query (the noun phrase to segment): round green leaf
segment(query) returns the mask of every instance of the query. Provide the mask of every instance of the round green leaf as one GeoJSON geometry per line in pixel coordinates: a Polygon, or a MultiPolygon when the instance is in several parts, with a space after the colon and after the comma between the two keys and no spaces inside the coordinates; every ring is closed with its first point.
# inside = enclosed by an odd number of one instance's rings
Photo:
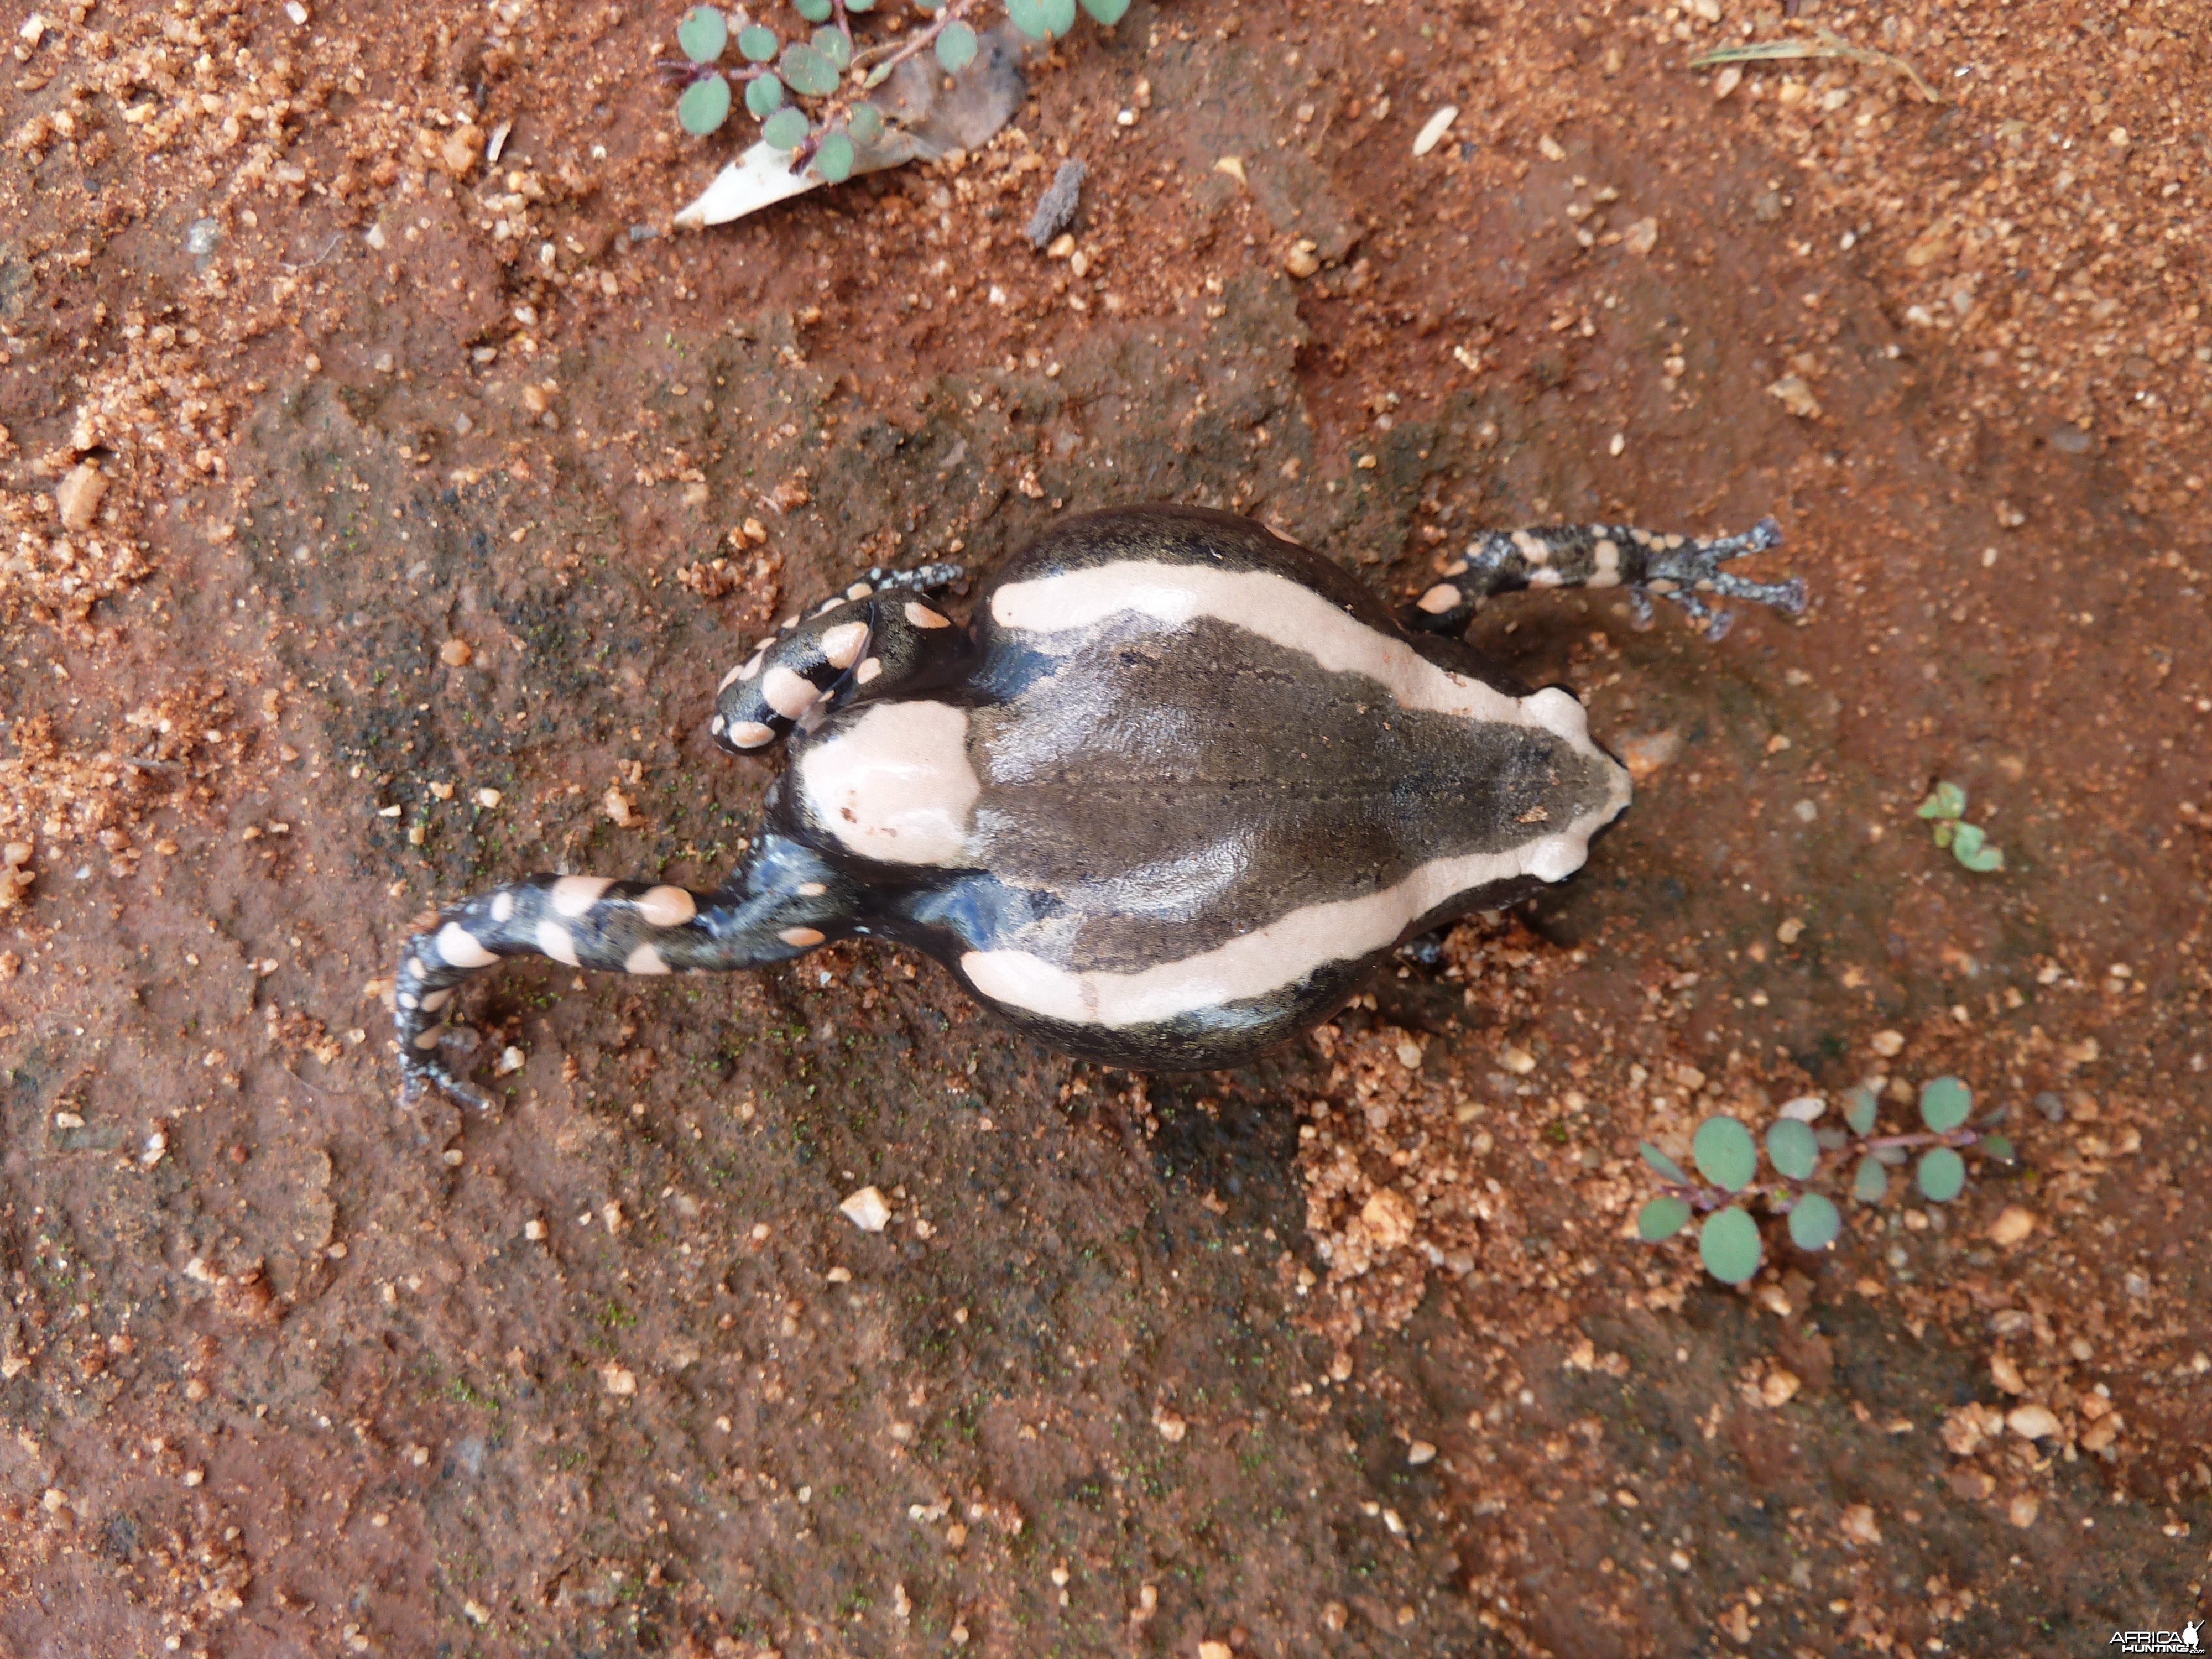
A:
{"type": "Polygon", "coordinates": [[[705,136],[717,131],[727,118],[732,101],[731,88],[726,79],[718,74],[690,85],[680,97],[678,106],[678,119],[684,131],[695,136],[705,136]]]}
{"type": "Polygon", "coordinates": [[[1852,1189],[1852,1196],[1861,1203],[1870,1204],[1879,1202],[1887,1195],[1889,1182],[1887,1170],[1877,1157],[1869,1156],[1861,1159],[1855,1171],[1852,1189]]]}
{"type": "Polygon", "coordinates": [[[933,15],[943,7],[945,0],[910,0],[915,9],[925,14],[933,15]]]}
{"type": "Polygon", "coordinates": [[[872,104],[863,102],[854,106],[848,119],[848,129],[856,143],[863,146],[873,145],[883,135],[885,124],[880,112],[872,104]]]}
{"type": "Polygon", "coordinates": [[[787,47],[780,64],[781,76],[792,91],[804,96],[823,96],[836,90],[839,77],[836,67],[814,46],[802,43],[787,47]]]}
{"type": "Polygon", "coordinates": [[[1802,1180],[1808,1178],[1818,1165],[1820,1147],[1813,1130],[1800,1120],[1784,1118],[1768,1127],[1765,1139],[1767,1155],[1778,1171],[1790,1179],[1802,1180]]]}
{"type": "Polygon", "coordinates": [[[1969,1087],[1955,1076],[1943,1076],[1924,1084],[1919,1096],[1919,1111],[1927,1127],[1936,1133],[1947,1133],[1966,1122],[1972,1111],[1972,1096],[1969,1087]]]}
{"type": "Polygon", "coordinates": [[[795,108],[786,107],[773,112],[763,125],[762,139],[775,149],[794,150],[805,142],[811,125],[805,115],[795,108]]]}
{"type": "Polygon", "coordinates": [[[1043,0],[1006,0],[1008,19],[1023,33],[1034,40],[1042,40],[1049,36],[1052,31],[1046,15],[1043,0]]]}
{"type": "Polygon", "coordinates": [[[2008,1163],[2014,1159],[2015,1154],[2014,1146],[2008,1137],[2000,1134],[1992,1134],[1985,1137],[1982,1143],[1986,1157],[2008,1163]]]}
{"type": "Polygon", "coordinates": [[[2005,867],[2005,854],[2001,848],[1986,843],[1978,833],[1972,846],[1968,845],[1966,831],[1974,826],[1961,825],[1953,847],[1954,856],[1961,866],[1974,872],[1987,873],[2002,871],[2005,867]]]}
{"type": "Polygon", "coordinates": [[[747,109],[757,118],[764,119],[782,106],[784,100],[784,89],[781,80],[772,73],[764,73],[750,80],[746,86],[745,100],[747,109]]]}
{"type": "Polygon", "coordinates": [[[956,21],[946,25],[935,41],[935,53],[939,63],[947,74],[956,74],[974,60],[977,49],[977,39],[973,29],[966,23],[956,21]]]}
{"type": "Polygon", "coordinates": [[[1131,0],[1082,0],[1083,8],[1099,25],[1110,27],[1117,23],[1127,12],[1131,0]]]}
{"type": "Polygon", "coordinates": [[[1637,1220],[1638,1233],[1646,1243],[1659,1243],[1673,1237],[1689,1221],[1692,1213],[1690,1206],[1680,1198],[1667,1195],[1651,1199],[1639,1212],[1637,1220]]]}
{"type": "Polygon", "coordinates": [[[855,161],[855,148],[850,137],[841,131],[829,134],[821,141],[813,161],[814,169],[827,183],[842,184],[851,176],[855,161]]]}
{"type": "Polygon", "coordinates": [[[1917,1171],[1917,1183],[1922,1193],[1932,1201],[1947,1202],[1957,1198],[1963,1188],[1966,1174],[1964,1162],[1956,1152],[1948,1147],[1936,1147],[1924,1153],[1918,1162],[1917,1171]]]}
{"type": "Polygon", "coordinates": [[[1731,1285],[1746,1282],[1756,1273],[1762,1258],[1762,1245],[1756,1221],[1742,1209],[1732,1206],[1707,1218],[1699,1233],[1699,1255],[1709,1273],[1731,1285]]]}
{"type": "Polygon", "coordinates": [[[1042,7],[1048,26],[1054,36],[1065,35],[1073,28],[1076,13],[1076,0],[1042,0],[1042,7]]]}
{"type": "Polygon", "coordinates": [[[781,41],[774,30],[755,22],[740,30],[736,40],[739,53],[752,63],[765,63],[774,59],[781,48],[781,41]]]}
{"type": "Polygon", "coordinates": [[[1758,1152],[1748,1130],[1734,1117],[1718,1116],[1705,1120],[1693,1134],[1692,1151],[1693,1160],[1707,1179],[1731,1192],[1740,1191],[1753,1182],[1758,1169],[1758,1152]]]}
{"type": "Polygon", "coordinates": [[[1872,1133],[1876,1117],[1878,1103],[1874,1091],[1863,1086],[1856,1086],[1845,1091],[1842,1097],[1843,1112],[1847,1123],[1853,1132],[1862,1136],[1872,1133]]]}
{"type": "Polygon", "coordinates": [[[832,0],[793,0],[795,8],[803,18],[812,23],[819,23],[827,21],[832,14],[832,0]]]}
{"type": "Polygon", "coordinates": [[[1966,797],[1962,788],[1954,783],[1940,781],[1930,794],[1916,810],[1917,816],[1924,819],[1957,819],[1962,816],[1966,804],[1966,797]]]}
{"type": "Polygon", "coordinates": [[[1790,1212],[1787,1224],[1793,1243],[1802,1250],[1814,1251],[1827,1248],[1840,1234],[1844,1227],[1840,1212],[1832,1201],[1820,1194],[1808,1194],[1800,1198],[1790,1212]]]}
{"type": "Polygon", "coordinates": [[[1639,1142],[1639,1152],[1647,1164],[1662,1176],[1674,1182],[1688,1185],[1688,1176],[1679,1164],[1648,1140],[1639,1142]]]}
{"type": "Polygon", "coordinates": [[[816,30],[811,38],[812,47],[821,53],[841,72],[849,65],[852,57],[852,46],[849,38],[842,31],[834,27],[823,27],[816,30]]]}
{"type": "Polygon", "coordinates": [[[863,13],[872,10],[874,5],[874,0],[847,0],[847,10],[854,13],[863,13]]]}
{"type": "Polygon", "coordinates": [[[691,61],[702,64],[713,63],[720,58],[727,40],[727,21],[720,9],[710,6],[697,6],[686,12],[678,23],[677,34],[679,46],[691,61]]]}

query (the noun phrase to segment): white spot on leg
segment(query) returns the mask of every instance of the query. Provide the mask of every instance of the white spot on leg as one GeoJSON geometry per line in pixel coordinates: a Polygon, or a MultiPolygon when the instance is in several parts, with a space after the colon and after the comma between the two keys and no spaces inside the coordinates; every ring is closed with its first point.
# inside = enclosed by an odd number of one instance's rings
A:
{"type": "Polygon", "coordinates": [[[672,970],[654,944],[647,943],[640,945],[629,955],[624,963],[625,971],[631,975],[666,975],[672,970]]]}
{"type": "Polygon", "coordinates": [[[1543,566],[1550,561],[1551,550],[1547,544],[1528,530],[1516,530],[1511,533],[1510,541],[1530,566],[1543,566]]]}
{"type": "Polygon", "coordinates": [[[846,589],[845,597],[850,600],[858,600],[870,596],[873,591],[872,586],[865,581],[857,581],[846,589]]]}
{"type": "Polygon", "coordinates": [[[807,882],[800,884],[795,890],[799,895],[807,896],[817,896],[825,893],[828,890],[825,884],[818,882],[807,882]]]}
{"type": "Polygon", "coordinates": [[[709,728],[712,734],[719,737],[723,733],[726,723],[723,716],[718,714],[711,718],[709,728]]]}
{"type": "Polygon", "coordinates": [[[819,696],[817,688],[793,671],[780,665],[769,670],[763,680],[762,695],[771,708],[786,718],[795,720],[805,712],[819,696]]]}
{"type": "Polygon", "coordinates": [[[571,918],[580,916],[590,910],[613,884],[611,878],[590,876],[569,876],[558,879],[550,890],[552,908],[558,916],[571,918]]]}
{"type": "Polygon", "coordinates": [[[434,939],[434,946],[438,955],[447,964],[466,969],[482,968],[497,960],[495,954],[485,949],[475,936],[457,922],[449,922],[441,928],[434,939]]]}
{"type": "Polygon", "coordinates": [[[428,1012],[436,1012],[443,1009],[452,1000],[454,994],[453,988],[445,988],[424,994],[421,1000],[421,1008],[428,1012]]]}
{"type": "Polygon", "coordinates": [[[787,945],[796,947],[809,947],[822,943],[824,938],[823,933],[814,928],[804,927],[793,927],[779,931],[778,938],[787,945]]]}
{"type": "Polygon", "coordinates": [[[866,685],[879,677],[882,672],[882,665],[879,659],[872,657],[861,661],[855,672],[855,680],[857,684],[866,685]]]}
{"type": "Polygon", "coordinates": [[[799,781],[807,812],[849,850],[869,857],[908,865],[945,864],[958,859],[966,843],[969,817],[981,789],[967,753],[968,717],[963,710],[935,702],[896,702],[872,705],[842,731],[808,749],[798,764],[799,781]]]}
{"type": "Polygon", "coordinates": [[[864,622],[853,622],[833,628],[823,633],[819,642],[826,661],[841,670],[851,665],[866,643],[870,630],[864,622]]]}
{"type": "Polygon", "coordinates": [[[511,892],[502,890],[493,896],[489,908],[490,916],[495,922],[505,923],[513,918],[515,908],[515,899],[511,892]]]}
{"type": "Polygon", "coordinates": [[[434,1049],[438,1045],[447,1028],[441,1024],[418,1033],[413,1040],[414,1047],[426,1051],[434,1049]]]}
{"type": "Polygon", "coordinates": [[[672,928],[690,921],[696,915],[696,905],[692,895],[684,888],[665,884],[654,886],[635,900],[638,913],[651,925],[659,928],[672,928]]]}
{"type": "Polygon", "coordinates": [[[904,606],[904,613],[908,622],[917,628],[927,629],[934,629],[951,626],[949,619],[929,607],[915,601],[910,601],[904,606]]]}
{"type": "Polygon", "coordinates": [[[1600,538],[1594,545],[1595,565],[1587,586],[1595,588],[1612,587],[1620,584],[1620,550],[1617,544],[1610,538],[1600,538]]]}
{"type": "Polygon", "coordinates": [[[573,935],[568,929],[548,917],[540,922],[536,933],[536,942],[541,952],[548,957],[569,966],[580,966],[573,935]]]}
{"type": "Polygon", "coordinates": [[[1449,583],[1441,583],[1432,586],[1420,597],[1417,603],[1419,610],[1431,615],[1440,615],[1452,610],[1461,603],[1463,595],[1457,586],[1449,583]]]}

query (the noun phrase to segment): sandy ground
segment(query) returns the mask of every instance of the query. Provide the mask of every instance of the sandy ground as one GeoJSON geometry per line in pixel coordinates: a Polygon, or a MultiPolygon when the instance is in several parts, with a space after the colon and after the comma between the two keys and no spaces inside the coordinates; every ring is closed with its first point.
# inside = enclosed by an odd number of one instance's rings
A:
{"type": "Polygon", "coordinates": [[[2212,1077],[2208,624],[2207,7],[2179,0],[1955,7],[1146,4],[1031,61],[1029,100],[990,147],[689,235],[667,222],[732,151],[680,137],[654,72],[675,15],[629,7],[176,4],[17,11],[0,106],[0,1646],[11,1653],[1179,1654],[2049,1654],[2203,1615],[2212,1480],[2204,1148],[2212,1077]],[[870,563],[953,556],[987,570],[1060,511],[1150,498],[1244,510],[1403,597],[1481,526],[1596,516],[1705,532],[1779,517],[1807,616],[1746,615],[1718,644],[1604,593],[1502,601],[1474,637],[1530,680],[1570,683],[1640,776],[1637,808],[1571,884],[1388,973],[1313,1039],[1232,1074],[1136,1077],[1066,1061],[995,1029],[924,961],[842,945],[779,971],[677,988],[518,967],[472,996],[494,1115],[398,1110],[383,1001],[395,944],[425,907],[536,868],[709,882],[732,860],[773,765],[721,759],[702,729],[715,681],[772,621],[870,563]],[[1918,1082],[1951,1073],[2008,1109],[2021,1155],[1943,1207],[1895,1193],[1817,1257],[1786,1247],[1741,1293],[1629,1237],[1644,1137],[1680,1153],[1698,1119],[1877,1081],[1897,1126],[1918,1082]],[[1971,875],[1911,816],[1934,779],[1958,781],[2008,867],[1971,875]],[[1071,258],[1037,254],[1018,231],[1064,154],[1091,166],[1071,258]],[[1897,60],[1800,59],[1692,70],[1694,51],[1820,32],[1897,60]],[[894,1219],[869,1237],[836,1206],[872,1183],[894,1219]]]}

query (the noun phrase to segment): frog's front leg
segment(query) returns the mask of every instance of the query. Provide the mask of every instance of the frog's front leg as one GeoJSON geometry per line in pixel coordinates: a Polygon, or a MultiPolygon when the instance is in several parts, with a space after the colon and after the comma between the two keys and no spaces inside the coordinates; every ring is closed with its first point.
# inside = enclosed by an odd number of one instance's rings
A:
{"type": "Polygon", "coordinates": [[[1717,640],[1729,626],[1730,613],[1711,608],[1709,594],[1765,605],[1794,616],[1805,607],[1802,581],[1756,582],[1721,568],[1727,562],[1779,545],[1779,526],[1770,516],[1741,535],[1706,539],[1609,525],[1558,526],[1486,532],[1474,541],[1403,616],[1407,627],[1422,631],[1456,633],[1463,629],[1484,600],[1496,594],[1528,588],[1626,586],[1640,617],[1649,616],[1650,594],[1669,598],[1706,626],[1708,636],[1717,640]]]}
{"type": "Polygon", "coordinates": [[[884,689],[903,681],[924,661],[953,624],[926,599],[963,574],[962,566],[939,562],[899,573],[876,568],[809,613],[787,619],[778,634],[761,641],[749,659],[723,678],[709,730],[718,743],[733,752],[757,752],[774,744],[796,727],[811,732],[837,704],[871,688],[884,689]]]}
{"type": "Polygon", "coordinates": [[[447,1068],[438,1053],[461,981],[505,957],[540,955],[571,966],[650,975],[757,967],[795,957],[851,926],[860,897],[857,888],[809,850],[774,834],[763,834],[732,880],[711,894],[647,882],[618,882],[594,876],[539,874],[473,896],[441,911],[431,926],[412,935],[404,946],[393,989],[404,1080],[403,1103],[411,1103],[425,1084],[434,1084],[465,1103],[483,1108],[484,1097],[447,1068]]]}

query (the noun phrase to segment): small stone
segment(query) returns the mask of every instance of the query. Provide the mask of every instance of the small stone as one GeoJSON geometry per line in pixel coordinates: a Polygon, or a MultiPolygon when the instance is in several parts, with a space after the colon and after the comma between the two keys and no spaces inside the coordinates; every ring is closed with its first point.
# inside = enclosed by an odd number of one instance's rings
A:
{"type": "Polygon", "coordinates": [[[1769,394],[1779,400],[1792,415],[1802,419],[1813,419],[1821,413],[1820,406],[1813,394],[1809,385],[1801,375],[1790,374],[1779,379],[1766,388],[1769,394]]]}
{"type": "Polygon", "coordinates": [[[1953,1470],[1948,1478],[1948,1483],[1954,1495],[1968,1501],[1978,1501],[1987,1498],[1995,1489],[1995,1480],[1987,1473],[1970,1466],[1962,1466],[1953,1470]]]}
{"type": "Polygon", "coordinates": [[[1056,259],[1063,259],[1070,258],[1075,251],[1075,240],[1072,234],[1063,234],[1048,244],[1045,250],[1047,257],[1056,259]]]}
{"type": "Polygon", "coordinates": [[[1679,732],[1670,730],[1631,737],[1620,744],[1620,757],[1636,784],[1643,784],[1680,755],[1684,742],[1679,732]]]}
{"type": "Polygon", "coordinates": [[[1314,276],[1320,269],[1316,244],[1310,240],[1301,239],[1293,245],[1284,258],[1284,269],[1292,278],[1303,281],[1314,276]]]}
{"type": "Polygon", "coordinates": [[[525,1052],[516,1046],[507,1044],[502,1050],[495,1066],[495,1075],[509,1075],[523,1069],[526,1062],[525,1052]]]}
{"type": "Polygon", "coordinates": [[[1199,1659],[1234,1659],[1233,1650],[1227,1642],[1210,1638],[1201,1640],[1198,1646],[1199,1659]]]}
{"type": "Polygon", "coordinates": [[[1437,1455],[1437,1449],[1433,1443],[1417,1439],[1409,1443],[1406,1460],[1410,1466],[1420,1467],[1433,1462],[1437,1455]]]}
{"type": "Polygon", "coordinates": [[[1423,1050],[1419,1043],[1408,1038],[1401,1038],[1395,1046],[1395,1054],[1401,1065],[1408,1072],[1418,1071],[1422,1064],[1423,1050]]]}
{"type": "Polygon", "coordinates": [[[56,501],[64,528],[74,532],[82,532],[91,528],[106,487],[106,481],[96,461],[87,460],[72,468],[56,489],[56,501]]]}
{"type": "Polygon", "coordinates": [[[617,788],[610,786],[603,796],[601,804],[605,815],[620,828],[631,828],[639,822],[634,811],[632,800],[617,788]]]}
{"type": "Polygon", "coordinates": [[[1632,252],[1641,256],[1649,255],[1656,246],[1659,228],[1656,218],[1648,216],[1633,222],[1624,234],[1623,243],[1632,252]]]}
{"type": "Polygon", "coordinates": [[[2043,1405],[2030,1403],[2016,1407],[2005,1416],[2006,1425],[2016,1435],[2031,1441],[2048,1438],[2058,1435],[2062,1426],[2056,1414],[2043,1405]]]}
{"type": "Polygon", "coordinates": [[[1498,1062],[1503,1069],[1516,1075],[1526,1075],[1534,1071],[1537,1063],[1534,1055],[1524,1048],[1509,1044],[1500,1050],[1498,1062]]]}
{"type": "Polygon", "coordinates": [[[1840,1519],[1839,1528],[1846,1540],[1856,1545],[1869,1547],[1879,1545],[1882,1540],[1882,1535],[1871,1505],[1856,1503],[1844,1508],[1840,1519]]]}
{"type": "Polygon", "coordinates": [[[1413,153],[1415,157],[1425,156],[1433,150],[1449,131],[1459,112],[1458,106],[1448,104],[1437,109],[1423,125],[1413,142],[1413,153]]]}
{"type": "Polygon", "coordinates": [[[1566,152],[1549,134],[1540,137],[1538,143],[1539,150],[1547,160],[1556,162],[1565,161],[1566,152]]]}
{"type": "Polygon", "coordinates": [[[2010,1502],[2008,1510],[2008,1520],[2016,1528],[2023,1529],[2033,1527],[2039,1515],[2039,1499],[2033,1494],[2023,1493],[2014,1497],[2010,1502]]]}
{"type": "Polygon", "coordinates": [[[1344,1602],[1333,1601],[1325,1604],[1322,1613],[1322,1618],[1324,1626],[1332,1632],[1340,1632],[1346,1627],[1348,1621],[1348,1608],[1344,1602]]]}
{"type": "Polygon", "coordinates": [[[1990,1365],[1992,1380],[2000,1389],[2006,1393],[2017,1395],[2026,1392],[2026,1382],[2014,1361],[2008,1355],[2001,1352],[1992,1355],[1990,1365]]]}
{"type": "Polygon", "coordinates": [[[839,1210],[863,1232],[881,1233],[888,1224],[891,1213],[889,1203],[877,1186],[870,1185],[859,1189],[847,1196],[839,1205],[839,1210]]]}
{"type": "Polygon", "coordinates": [[[2064,1121],[2067,1115],[2066,1105],[2061,1096],[2050,1091],[2038,1092],[2033,1102],[2036,1110],[2048,1121],[2057,1123],[2064,1121]]]}
{"type": "Polygon", "coordinates": [[[1778,1407],[1794,1399],[1800,1390],[1802,1385],[1800,1377],[1787,1370],[1778,1367],[1769,1371],[1761,1382],[1759,1392],[1762,1403],[1770,1408],[1778,1407]]]}
{"type": "Polygon", "coordinates": [[[501,805],[503,797],[499,790],[489,787],[482,787],[476,792],[475,799],[479,806],[487,810],[494,810],[501,805]]]}
{"type": "Polygon", "coordinates": [[[461,667],[467,665],[472,659],[472,648],[465,640],[449,639],[442,643],[440,649],[440,659],[447,666],[461,667]]]}
{"type": "MultiPolygon", "coordinates": [[[[479,1626],[487,1626],[492,1617],[490,1609],[474,1599],[466,1599],[464,1603],[464,1614],[473,1623],[479,1626]]],[[[300,9],[295,5],[292,9],[300,9]]]]}
{"type": "Polygon", "coordinates": [[[1805,924],[1802,919],[1793,917],[1785,919],[1778,926],[1776,935],[1778,941],[1785,945],[1794,945],[1803,933],[1805,924]]]}
{"type": "Polygon", "coordinates": [[[1874,1034],[1869,1045],[1875,1054],[1885,1059],[1893,1058],[1900,1053],[1906,1042],[1902,1033],[1893,1030],[1885,1030],[1874,1034]]]}
{"type": "Polygon", "coordinates": [[[600,1375],[605,1392],[617,1397],[634,1396],[637,1390],[637,1382],[634,1372],[617,1364],[611,1362],[601,1368],[600,1375]]]}
{"type": "Polygon", "coordinates": [[[1415,1228],[1416,1214],[1411,1200],[1394,1188],[1382,1188],[1367,1200],[1359,1216],[1369,1236],[1378,1249],[1399,1249],[1412,1240],[1415,1228]]]}
{"type": "Polygon", "coordinates": [[[1185,1419],[1172,1411],[1164,1407],[1155,1411],[1153,1419],[1154,1426],[1163,1439],[1171,1443],[1178,1443],[1183,1440],[1188,1428],[1185,1419]]]}
{"type": "Polygon", "coordinates": [[[547,1236],[547,1226],[542,1219],[534,1218],[526,1222],[524,1228],[524,1237],[532,1242],[542,1242],[547,1236]]]}
{"type": "Polygon", "coordinates": [[[211,217],[204,217],[194,221],[187,228],[185,245],[188,254],[196,258],[203,258],[212,253],[222,240],[222,228],[220,222],[211,217]]]}
{"type": "Polygon", "coordinates": [[[1071,158],[1062,162],[1032,214],[1025,232],[1034,246],[1044,250],[1072,222],[1079,208],[1080,189],[1087,175],[1087,165],[1079,159],[1071,158]]]}
{"type": "Polygon", "coordinates": [[[2016,1204],[2005,1206],[1990,1224],[1986,1234],[1992,1242],[2004,1248],[2017,1244],[2030,1236],[2038,1225],[2038,1218],[2033,1212],[2016,1204]]]}
{"type": "Polygon", "coordinates": [[[1727,99],[1741,83],[1743,73],[1738,65],[1729,64],[1723,68],[1713,82],[1713,94],[1717,101],[1727,99]]]}

